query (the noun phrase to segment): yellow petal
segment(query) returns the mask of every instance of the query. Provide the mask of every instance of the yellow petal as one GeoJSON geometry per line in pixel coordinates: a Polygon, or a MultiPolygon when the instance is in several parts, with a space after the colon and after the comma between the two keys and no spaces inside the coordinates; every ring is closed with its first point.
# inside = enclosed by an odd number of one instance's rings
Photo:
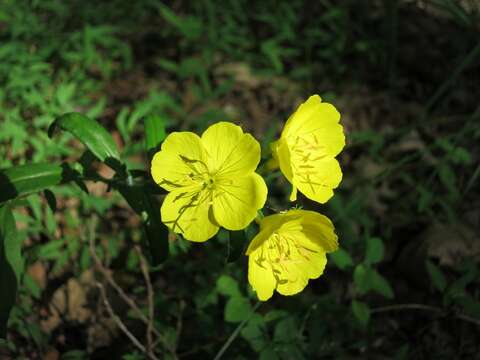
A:
{"type": "Polygon", "coordinates": [[[251,253],[257,249],[272,235],[272,231],[269,229],[261,231],[251,240],[251,241],[245,253],[246,255],[250,255],[251,253]]]}
{"type": "Polygon", "coordinates": [[[281,213],[268,216],[261,219],[260,224],[260,231],[251,241],[246,251],[246,255],[250,255],[254,250],[263,245],[274,232],[287,231],[291,228],[300,226],[301,230],[301,220],[298,215],[290,216],[290,212],[285,213],[281,213]]]}
{"type": "Polygon", "coordinates": [[[323,272],[327,261],[324,250],[317,244],[311,241],[301,232],[292,231],[282,235],[295,245],[290,246],[289,257],[287,260],[283,260],[282,267],[279,267],[280,271],[279,278],[283,280],[278,282],[277,291],[283,295],[293,295],[302,291],[308,283],[308,280],[318,278],[323,272]]]}
{"type": "Polygon", "coordinates": [[[258,258],[260,249],[258,249],[257,252],[252,253],[249,257],[248,274],[248,278],[249,282],[253,288],[256,292],[259,300],[264,301],[268,300],[273,294],[273,292],[276,286],[276,281],[273,275],[272,270],[270,266],[267,262],[263,262],[261,267],[258,261],[258,258]]]}
{"type": "Polygon", "coordinates": [[[325,252],[320,251],[316,253],[310,254],[310,261],[306,262],[301,265],[303,272],[311,279],[315,279],[321,276],[323,273],[327,263],[327,258],[325,252]]]}
{"type": "Polygon", "coordinates": [[[293,175],[292,168],[291,160],[291,156],[287,141],[284,139],[280,139],[280,140],[272,144],[272,149],[274,157],[278,161],[280,169],[289,182],[292,182],[293,175]]]}
{"type": "Polygon", "coordinates": [[[184,238],[191,241],[200,242],[206,241],[215,235],[218,231],[219,227],[210,220],[211,200],[211,195],[206,191],[200,191],[199,188],[194,191],[189,191],[185,192],[181,189],[170,192],[165,198],[161,208],[161,214],[162,222],[166,224],[173,232],[182,234],[184,238]]]}
{"type": "Polygon", "coordinates": [[[291,115],[286,124],[282,133],[282,138],[293,137],[315,134],[317,140],[325,149],[326,153],[332,156],[336,156],[343,148],[345,144],[345,137],[343,131],[343,127],[338,123],[340,119],[340,114],[332,104],[321,102],[321,98],[317,95],[312,95],[305,103],[301,104],[297,110],[291,115]]]}
{"type": "Polygon", "coordinates": [[[219,176],[234,176],[235,174],[243,176],[255,171],[260,161],[260,144],[249,134],[244,133],[240,127],[234,124],[226,122],[219,122],[209,127],[202,135],[202,143],[206,150],[209,156],[209,166],[211,173],[218,173],[219,176]]]}
{"type": "Polygon", "coordinates": [[[297,200],[297,187],[294,185],[292,185],[292,190],[290,195],[289,200],[292,201],[292,202],[297,200]]]}
{"type": "Polygon", "coordinates": [[[308,279],[314,279],[319,277],[324,271],[327,261],[325,250],[317,243],[305,235],[303,228],[301,233],[290,237],[294,240],[296,245],[291,253],[293,261],[292,267],[293,266],[297,267],[299,273],[304,275],[308,279]]]}
{"type": "Polygon", "coordinates": [[[334,231],[334,227],[330,219],[325,216],[313,211],[301,210],[292,210],[291,213],[301,215],[303,232],[307,238],[319,245],[326,252],[332,252],[338,250],[338,238],[334,231]]]}
{"type": "Polygon", "coordinates": [[[184,186],[190,186],[196,183],[194,179],[206,171],[206,154],[201,144],[200,139],[196,134],[189,132],[174,132],[169,134],[163,143],[160,151],[155,154],[152,160],[151,169],[152,176],[155,182],[168,191],[174,190],[184,186]]]}
{"type": "Polygon", "coordinates": [[[302,164],[300,164],[294,171],[293,184],[297,186],[298,190],[304,194],[308,198],[323,204],[330,199],[333,195],[332,189],[336,188],[341,181],[342,177],[342,173],[338,162],[335,158],[329,157],[325,157],[308,163],[308,168],[301,168],[302,164]]]}
{"type": "Polygon", "coordinates": [[[255,173],[251,175],[239,178],[225,178],[219,181],[215,186],[215,192],[213,200],[213,214],[215,219],[218,224],[230,230],[239,230],[245,228],[256,216],[258,210],[262,208],[265,203],[267,194],[267,187],[262,177],[255,173]]]}
{"type": "Polygon", "coordinates": [[[308,279],[302,271],[296,266],[292,266],[288,268],[288,273],[287,271],[283,272],[279,275],[280,279],[284,279],[284,281],[279,282],[277,286],[277,290],[280,294],[285,295],[292,295],[296,294],[300,292],[305,288],[308,283],[308,279]]]}

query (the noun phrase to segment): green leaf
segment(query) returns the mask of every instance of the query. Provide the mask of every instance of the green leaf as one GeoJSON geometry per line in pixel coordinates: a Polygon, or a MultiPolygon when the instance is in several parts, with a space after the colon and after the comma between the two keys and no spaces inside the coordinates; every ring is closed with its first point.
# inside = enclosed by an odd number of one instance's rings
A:
{"type": "Polygon", "coordinates": [[[15,302],[18,284],[18,278],[23,268],[23,264],[21,264],[20,243],[17,239],[17,234],[14,217],[12,212],[8,206],[2,206],[0,209],[0,295],[0,338],[6,338],[7,325],[10,312],[15,302]]]}
{"type": "Polygon", "coordinates": [[[355,268],[353,276],[354,278],[354,282],[359,293],[363,295],[363,294],[367,293],[370,289],[370,285],[368,277],[368,269],[365,265],[361,264],[360,264],[355,267],[355,268]]]}
{"type": "Polygon", "coordinates": [[[358,291],[361,295],[365,294],[372,290],[390,299],[394,298],[394,293],[392,288],[386,279],[375,270],[363,264],[358,264],[354,271],[354,280],[356,287],[358,291]]]}
{"type": "Polygon", "coordinates": [[[259,360],[278,360],[280,359],[276,353],[273,347],[266,347],[260,352],[259,356],[259,360]]]}
{"type": "Polygon", "coordinates": [[[170,8],[165,5],[161,3],[156,3],[156,6],[164,20],[169,24],[181,32],[186,38],[190,40],[194,40],[198,38],[201,34],[203,30],[202,22],[198,18],[191,16],[179,16],[174,13],[170,8]]]}
{"type": "Polygon", "coordinates": [[[344,270],[350,267],[354,264],[352,259],[349,253],[340,247],[338,250],[330,254],[329,253],[329,258],[334,262],[336,266],[342,270],[344,270]]]}
{"type": "Polygon", "coordinates": [[[392,288],[387,280],[380,274],[375,270],[373,269],[369,269],[369,274],[368,276],[370,280],[371,285],[371,289],[382,295],[387,298],[392,299],[394,298],[394,293],[392,288]]]}
{"type": "Polygon", "coordinates": [[[70,133],[86,146],[97,158],[117,171],[121,171],[122,167],[120,160],[120,156],[114,140],[110,133],[96,121],[89,118],[79,113],[75,113],[67,113],[57,118],[50,126],[48,130],[49,137],[52,137],[56,129],[59,128],[70,133]]]}
{"type": "Polygon", "coordinates": [[[382,240],[374,237],[375,238],[368,238],[367,241],[366,255],[365,259],[365,263],[370,264],[374,264],[379,262],[383,259],[384,255],[384,246],[382,240]]]}
{"type": "Polygon", "coordinates": [[[359,321],[361,325],[365,327],[368,325],[370,318],[371,313],[370,309],[366,303],[359,301],[353,300],[351,304],[351,308],[354,315],[357,320],[359,321]]]}
{"type": "Polygon", "coordinates": [[[221,294],[225,296],[232,297],[237,297],[241,295],[238,285],[237,281],[233,278],[227,275],[223,275],[218,278],[216,285],[217,291],[221,294]]]}
{"type": "Polygon", "coordinates": [[[242,337],[249,342],[250,346],[257,352],[261,351],[265,347],[267,339],[265,335],[266,331],[265,324],[262,316],[258,314],[253,314],[248,321],[241,331],[242,337]]]}
{"type": "Polygon", "coordinates": [[[225,321],[234,323],[243,321],[251,314],[252,308],[250,303],[246,297],[240,296],[232,297],[228,300],[225,309],[225,321]]]}
{"type": "Polygon", "coordinates": [[[275,327],[274,336],[275,341],[281,343],[293,343],[298,338],[299,326],[297,319],[293,316],[289,316],[279,321],[275,327]]]}
{"type": "Polygon", "coordinates": [[[274,309],[272,310],[271,310],[264,315],[264,321],[267,322],[272,322],[286,318],[289,314],[289,313],[283,310],[278,310],[274,309]]]}
{"type": "Polygon", "coordinates": [[[41,191],[53,186],[66,182],[72,179],[73,172],[64,164],[28,164],[0,170],[0,199],[0,203],[25,195],[41,191]]]}
{"type": "Polygon", "coordinates": [[[57,240],[53,240],[48,242],[44,245],[41,245],[38,249],[36,254],[38,258],[46,260],[54,260],[59,258],[64,252],[65,245],[65,241],[61,239],[57,240]]]}
{"type": "Polygon", "coordinates": [[[152,158],[155,153],[159,150],[161,142],[165,139],[166,135],[165,126],[165,122],[163,118],[154,115],[146,116],[144,123],[145,131],[145,140],[146,150],[150,159],[152,158]]]}
{"type": "Polygon", "coordinates": [[[438,266],[437,266],[432,262],[430,260],[426,260],[426,267],[430,277],[433,283],[437,290],[441,291],[439,292],[444,292],[447,286],[447,282],[443,273],[438,266]]]}

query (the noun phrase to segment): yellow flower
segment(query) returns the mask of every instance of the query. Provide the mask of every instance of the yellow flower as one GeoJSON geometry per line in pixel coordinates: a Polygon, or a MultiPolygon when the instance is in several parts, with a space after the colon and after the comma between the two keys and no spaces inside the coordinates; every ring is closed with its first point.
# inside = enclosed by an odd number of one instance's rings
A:
{"type": "Polygon", "coordinates": [[[292,201],[296,200],[297,189],[310,199],[320,203],[324,203],[333,196],[333,189],[337,187],[342,178],[342,173],[338,162],[335,158],[341,151],[345,145],[345,138],[342,127],[339,123],[340,115],[333,105],[321,102],[321,98],[317,95],[313,95],[294,112],[287,121],[281,135],[280,139],[272,145],[273,156],[277,160],[281,170],[293,187],[290,199],[292,201]]]}
{"type": "Polygon", "coordinates": [[[264,179],[254,172],[260,160],[260,144],[249,134],[245,134],[240,127],[228,122],[219,122],[209,127],[200,137],[192,132],[172,132],[164,141],[160,151],[156,153],[152,161],[151,171],[154,181],[168,191],[161,208],[161,220],[174,232],[182,234],[185,239],[198,242],[206,241],[217,233],[220,226],[230,230],[239,230],[245,228],[256,216],[258,210],[262,208],[266,200],[267,188],[264,179]]]}
{"type": "Polygon", "coordinates": [[[272,296],[275,289],[282,295],[293,295],[302,291],[307,284],[309,279],[317,279],[323,272],[327,262],[326,253],[334,251],[339,247],[333,225],[328,218],[313,211],[299,210],[291,210],[287,212],[265,217],[261,220],[260,231],[251,242],[246,252],[249,257],[248,274],[249,281],[261,301],[266,301],[272,296]]]}

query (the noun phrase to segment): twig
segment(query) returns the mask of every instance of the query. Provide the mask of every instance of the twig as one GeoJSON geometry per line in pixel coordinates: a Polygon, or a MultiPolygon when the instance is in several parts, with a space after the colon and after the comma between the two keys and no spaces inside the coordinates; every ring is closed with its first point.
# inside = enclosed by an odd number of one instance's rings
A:
{"type": "MultiPolygon", "coordinates": [[[[376,313],[380,313],[392,311],[415,310],[420,310],[432,312],[444,316],[450,315],[444,310],[440,308],[432,306],[420,304],[397,304],[383,307],[376,308],[371,310],[372,314],[376,313]]],[[[480,320],[466,315],[460,314],[452,314],[455,318],[480,326],[480,320]]]]}
{"type": "Polygon", "coordinates": [[[259,307],[261,304],[260,300],[253,308],[251,312],[248,317],[243,320],[237,327],[230,337],[227,340],[215,357],[214,360],[220,360],[223,355],[232,343],[236,338],[242,329],[251,318],[255,312],[259,307]]]}
{"type": "Polygon", "coordinates": [[[147,262],[139,246],[136,244],[134,248],[138,255],[140,260],[140,266],[145,280],[147,291],[148,313],[148,321],[146,333],[147,345],[146,349],[149,354],[153,354],[152,346],[153,342],[152,338],[152,334],[154,327],[153,323],[155,315],[154,312],[154,292],[153,290],[147,262]]]}
{"type": "Polygon", "coordinates": [[[115,322],[122,331],[137,348],[142,352],[146,354],[152,359],[159,360],[154,354],[149,354],[146,349],[134,335],[130,332],[126,326],[122,321],[115,313],[109,301],[108,300],[104,286],[98,282],[96,284],[99,289],[105,306],[110,316],[115,322]]]}
{"type": "MultiPolygon", "coordinates": [[[[89,237],[89,251],[92,258],[95,264],[96,270],[100,272],[103,276],[107,282],[117,293],[120,297],[136,314],[141,321],[148,327],[152,323],[143,313],[138,306],[125,292],[115,281],[112,276],[109,270],[105,268],[98,256],[95,249],[95,239],[93,235],[93,230],[92,230],[89,237]]],[[[154,327],[150,330],[156,335],[158,340],[163,346],[163,347],[169,351],[174,359],[178,359],[175,349],[171,346],[163,335],[154,327]]]]}

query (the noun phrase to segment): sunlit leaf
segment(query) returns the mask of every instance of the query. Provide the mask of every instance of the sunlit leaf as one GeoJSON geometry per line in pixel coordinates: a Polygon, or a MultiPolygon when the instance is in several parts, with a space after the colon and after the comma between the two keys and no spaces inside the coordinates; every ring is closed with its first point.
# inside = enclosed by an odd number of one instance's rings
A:
{"type": "Polygon", "coordinates": [[[28,164],[0,170],[0,199],[0,203],[25,195],[41,191],[72,179],[72,172],[66,165],[56,164],[28,164]]]}
{"type": "Polygon", "coordinates": [[[117,171],[121,170],[120,155],[114,140],[110,133],[96,121],[89,118],[79,113],[75,113],[67,113],[57,118],[50,126],[48,130],[48,134],[51,138],[57,128],[59,128],[70,133],[86,146],[96,157],[117,171]]]}
{"type": "Polygon", "coordinates": [[[146,151],[151,159],[156,151],[157,152],[161,143],[166,137],[165,122],[163,118],[154,115],[150,115],[145,118],[144,126],[145,128],[145,137],[146,151]]]}

